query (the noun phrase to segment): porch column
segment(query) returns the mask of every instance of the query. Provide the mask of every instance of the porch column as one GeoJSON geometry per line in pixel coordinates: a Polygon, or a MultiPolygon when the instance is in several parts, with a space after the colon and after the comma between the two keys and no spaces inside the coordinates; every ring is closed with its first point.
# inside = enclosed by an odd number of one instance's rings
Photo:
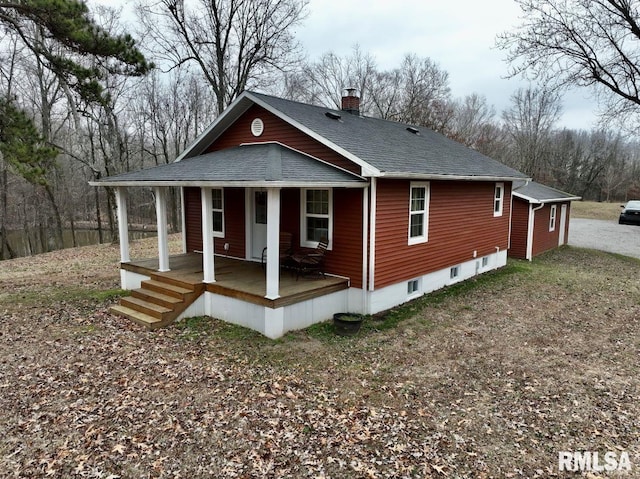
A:
{"type": "Polygon", "coordinates": [[[211,188],[202,187],[201,192],[202,218],[203,259],[203,282],[208,283],[215,283],[214,260],[213,218],[213,206],[211,188]]]}
{"type": "Polygon", "coordinates": [[[186,223],[185,206],[185,202],[184,187],[180,187],[181,210],[181,215],[182,247],[183,253],[187,253],[186,234],[186,223]]]}
{"type": "Polygon", "coordinates": [[[165,188],[159,187],[155,187],[154,190],[156,205],[157,226],[158,240],[159,266],[158,271],[165,272],[170,270],[169,265],[168,235],[166,201],[165,188]]]}
{"type": "Polygon", "coordinates": [[[267,191],[267,253],[266,276],[266,298],[274,300],[280,297],[279,292],[279,241],[280,219],[280,188],[269,188],[267,191]]]}
{"type": "Polygon", "coordinates": [[[120,248],[121,262],[126,263],[130,262],[128,227],[127,200],[127,190],[123,187],[116,187],[115,191],[117,214],[120,248]]]}

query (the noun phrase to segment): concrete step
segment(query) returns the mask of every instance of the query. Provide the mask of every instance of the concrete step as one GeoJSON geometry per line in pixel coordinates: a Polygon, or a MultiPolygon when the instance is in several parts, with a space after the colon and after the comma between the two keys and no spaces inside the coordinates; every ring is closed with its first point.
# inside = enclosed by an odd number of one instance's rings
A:
{"type": "Polygon", "coordinates": [[[148,315],[141,312],[122,305],[115,305],[110,308],[110,313],[120,316],[125,317],[137,324],[151,330],[162,327],[163,323],[162,320],[148,315]]]}

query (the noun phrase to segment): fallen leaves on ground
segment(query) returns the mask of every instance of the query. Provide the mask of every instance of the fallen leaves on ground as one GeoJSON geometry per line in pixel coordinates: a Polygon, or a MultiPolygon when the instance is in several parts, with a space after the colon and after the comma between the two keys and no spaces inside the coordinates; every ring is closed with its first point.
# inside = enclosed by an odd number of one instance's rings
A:
{"type": "MultiPolygon", "coordinates": [[[[628,451],[634,469],[629,477],[640,476],[640,287],[637,262],[569,248],[547,256],[522,273],[491,282],[441,302],[417,302],[415,315],[389,330],[376,332],[375,324],[357,338],[337,339],[300,332],[276,342],[252,334],[242,335],[218,320],[206,319],[203,330],[194,335],[177,326],[150,333],[108,313],[112,299],[96,300],[92,292],[117,288],[117,247],[96,246],[3,262],[0,271],[0,477],[138,478],[259,477],[363,478],[556,477],[559,450],[628,451]]],[[[142,240],[131,245],[137,256],[153,256],[153,240],[142,240]]]]}

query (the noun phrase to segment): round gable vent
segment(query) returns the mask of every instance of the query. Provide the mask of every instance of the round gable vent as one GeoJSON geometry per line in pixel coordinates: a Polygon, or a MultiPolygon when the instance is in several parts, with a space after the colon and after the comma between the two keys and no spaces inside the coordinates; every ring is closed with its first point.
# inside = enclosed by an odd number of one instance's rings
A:
{"type": "Polygon", "coordinates": [[[256,118],[252,121],[251,126],[251,132],[255,137],[261,136],[264,130],[264,125],[263,121],[259,118],[256,118]]]}

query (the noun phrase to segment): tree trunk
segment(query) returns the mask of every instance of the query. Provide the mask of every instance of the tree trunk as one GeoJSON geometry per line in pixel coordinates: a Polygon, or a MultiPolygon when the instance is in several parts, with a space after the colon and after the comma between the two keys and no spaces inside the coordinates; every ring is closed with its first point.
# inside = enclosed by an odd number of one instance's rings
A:
{"type": "Polygon", "coordinates": [[[45,191],[52,207],[54,214],[55,225],[54,226],[54,244],[56,249],[64,248],[63,231],[63,226],[61,217],[60,212],[53,193],[49,185],[45,185],[45,191]]]}
{"type": "Polygon", "coordinates": [[[6,223],[7,213],[7,171],[4,167],[4,162],[0,153],[0,164],[3,168],[0,178],[0,192],[1,196],[0,201],[2,208],[0,211],[0,260],[5,259],[4,253],[6,244],[7,248],[7,252],[11,254],[10,248],[8,247],[6,223]]]}
{"type": "Polygon", "coordinates": [[[49,251],[49,245],[47,232],[48,228],[40,221],[36,230],[38,235],[38,239],[40,244],[40,252],[44,253],[49,251]]]}
{"type": "MultiPolygon", "coordinates": [[[[95,204],[97,223],[97,228],[99,241],[99,245],[104,243],[104,237],[102,223],[100,202],[99,187],[94,187],[93,189],[95,197],[95,204]]],[[[100,178],[100,174],[94,174],[94,179],[98,180],[100,178]]]]}
{"type": "Polygon", "coordinates": [[[109,225],[113,244],[119,244],[119,238],[118,229],[115,224],[114,214],[115,204],[115,194],[113,188],[109,187],[106,187],[107,195],[107,206],[109,225]]]}
{"type": "Polygon", "coordinates": [[[77,247],[78,245],[76,235],[74,218],[72,213],[70,216],[70,226],[71,230],[72,242],[73,247],[77,247]]]}

